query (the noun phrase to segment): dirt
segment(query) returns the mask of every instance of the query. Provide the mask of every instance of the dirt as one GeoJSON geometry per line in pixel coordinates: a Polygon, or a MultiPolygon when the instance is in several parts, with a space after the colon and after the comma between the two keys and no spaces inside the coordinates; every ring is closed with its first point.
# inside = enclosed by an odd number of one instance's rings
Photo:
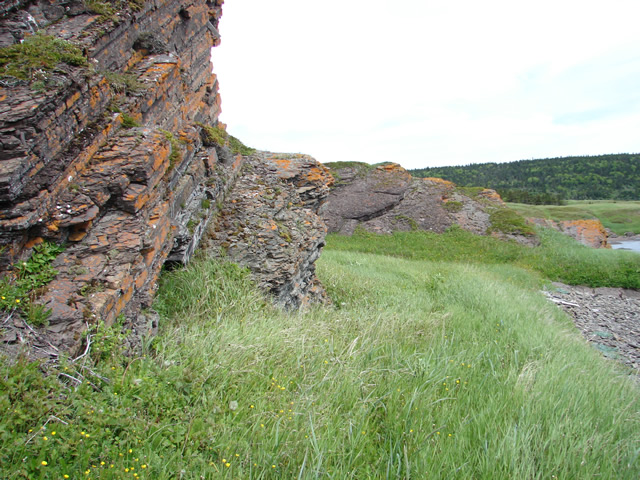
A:
{"type": "Polygon", "coordinates": [[[640,379],[640,291],[617,288],[592,288],[581,286],[570,286],[559,283],[553,283],[554,288],[544,292],[547,297],[565,311],[572,319],[585,338],[606,357],[619,361],[630,367],[640,379]]]}

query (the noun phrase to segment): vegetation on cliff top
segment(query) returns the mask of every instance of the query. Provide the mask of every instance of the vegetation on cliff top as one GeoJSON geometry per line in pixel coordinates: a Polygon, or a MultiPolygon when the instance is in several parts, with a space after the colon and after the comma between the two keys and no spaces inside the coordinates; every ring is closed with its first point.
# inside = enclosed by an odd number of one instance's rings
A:
{"type": "Polygon", "coordinates": [[[83,66],[87,64],[87,60],[82,54],[81,50],[70,42],[51,36],[37,34],[25,38],[23,42],[6,47],[0,48],[0,78],[12,78],[29,81],[47,81],[47,75],[55,70],[57,66],[63,63],[74,66],[83,66]]]}
{"type": "Polygon", "coordinates": [[[226,130],[219,125],[212,126],[201,123],[196,123],[201,129],[201,135],[206,146],[216,146],[229,148],[233,154],[239,154],[245,156],[251,155],[257,150],[243,144],[239,139],[227,133],[226,130]]]}
{"type": "Polygon", "coordinates": [[[603,199],[640,200],[640,154],[607,155],[557,158],[518,161],[498,164],[494,163],[474,164],[465,166],[437,167],[410,170],[411,174],[417,177],[439,177],[463,186],[482,186],[498,190],[505,200],[527,203],[555,203],[560,199],[603,199]],[[525,201],[525,194],[532,197],[525,201]]]}
{"type": "MultiPolygon", "coordinates": [[[[185,268],[164,275],[155,306],[162,316],[160,336],[146,341],[142,355],[125,357],[119,327],[94,327],[87,354],[52,365],[2,362],[0,369],[0,468],[3,478],[177,478],[423,478],[427,475],[437,478],[637,478],[640,472],[640,404],[637,385],[627,378],[627,372],[584,343],[568,318],[539,293],[542,277],[518,266],[518,247],[501,241],[504,248],[495,252],[496,240],[454,229],[428,248],[425,231],[393,236],[331,237],[317,269],[335,307],[318,307],[299,313],[285,313],[272,308],[249,281],[247,272],[235,266],[201,258],[185,268]],[[378,254],[358,252],[372,247],[378,254]]],[[[576,248],[586,271],[593,250],[576,248]]]]}
{"type": "Polygon", "coordinates": [[[329,169],[336,182],[335,182],[334,186],[338,186],[342,183],[339,171],[346,168],[353,169],[355,172],[356,176],[363,177],[370,171],[377,167],[391,164],[393,162],[383,162],[375,164],[371,164],[355,161],[338,161],[332,162],[323,163],[323,165],[329,169]]]}

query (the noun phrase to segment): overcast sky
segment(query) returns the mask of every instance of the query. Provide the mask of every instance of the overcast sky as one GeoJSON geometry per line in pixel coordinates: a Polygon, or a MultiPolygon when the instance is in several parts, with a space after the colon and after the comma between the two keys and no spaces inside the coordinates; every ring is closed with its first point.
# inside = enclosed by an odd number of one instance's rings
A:
{"type": "Polygon", "coordinates": [[[307,153],[322,161],[396,162],[408,168],[565,156],[640,152],[640,0],[454,0],[343,0],[336,2],[312,0],[226,0],[220,25],[223,44],[213,50],[214,71],[219,78],[223,112],[220,119],[228,125],[228,131],[251,147],[279,152],[307,153]]]}

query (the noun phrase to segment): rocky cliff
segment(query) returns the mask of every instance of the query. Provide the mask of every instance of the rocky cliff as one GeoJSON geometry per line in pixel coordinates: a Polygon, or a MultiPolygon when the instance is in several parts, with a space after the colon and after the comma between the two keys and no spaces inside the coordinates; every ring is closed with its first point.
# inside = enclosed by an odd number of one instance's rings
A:
{"type": "Polygon", "coordinates": [[[109,323],[122,314],[133,322],[141,308],[150,306],[162,265],[186,263],[209,231],[213,234],[207,245],[252,268],[260,284],[275,295],[280,304],[295,307],[323,295],[312,268],[323,244],[324,228],[314,214],[326,197],[331,175],[311,157],[289,158],[247,151],[218,121],[221,105],[216,76],[212,74],[211,47],[219,43],[218,23],[223,0],[132,0],[83,2],[78,0],[14,0],[0,4],[0,265],[5,346],[30,342],[46,353],[78,347],[82,332],[100,320],[109,323]],[[42,246],[64,245],[50,267],[42,246]],[[277,271],[285,263],[287,268],[282,275],[277,271]],[[28,322],[43,325],[36,330],[28,322]]]}
{"type": "Polygon", "coordinates": [[[476,234],[489,234],[503,238],[513,239],[526,244],[537,243],[532,228],[525,223],[524,219],[505,207],[498,194],[490,189],[457,187],[453,183],[437,178],[413,178],[402,166],[392,163],[375,166],[353,162],[338,162],[327,164],[337,181],[321,214],[330,231],[350,235],[359,227],[371,232],[390,233],[394,231],[427,230],[441,233],[454,224],[476,234]]]}

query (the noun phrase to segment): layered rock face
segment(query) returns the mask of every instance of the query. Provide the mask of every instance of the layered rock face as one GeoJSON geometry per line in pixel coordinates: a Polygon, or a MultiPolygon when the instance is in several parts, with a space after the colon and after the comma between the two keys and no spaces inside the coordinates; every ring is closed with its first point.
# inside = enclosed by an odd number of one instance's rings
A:
{"type": "Polygon", "coordinates": [[[376,233],[390,233],[395,231],[425,230],[440,233],[455,224],[476,234],[491,234],[505,238],[512,238],[527,244],[535,240],[525,228],[522,232],[515,225],[500,225],[495,220],[505,209],[503,202],[495,191],[488,189],[469,189],[457,188],[453,183],[437,178],[414,179],[402,166],[391,163],[374,167],[359,163],[337,163],[328,165],[337,181],[321,214],[327,224],[329,232],[351,235],[357,227],[376,233]]]}
{"type": "Polygon", "coordinates": [[[268,152],[257,152],[245,161],[242,174],[221,212],[208,241],[208,250],[231,258],[237,263],[249,267],[261,288],[270,292],[278,304],[286,308],[297,308],[315,301],[324,301],[325,294],[315,275],[315,263],[324,245],[326,227],[316,213],[327,198],[333,179],[328,170],[309,156],[298,154],[276,154],[268,152]]]}
{"type": "MultiPolygon", "coordinates": [[[[218,123],[220,100],[216,76],[211,73],[210,49],[219,43],[218,24],[223,0],[140,0],[101,2],[38,0],[13,0],[0,6],[0,45],[9,48],[24,39],[50,43],[51,49],[77,47],[74,51],[65,50],[54,68],[30,68],[23,74],[5,75],[0,80],[0,272],[9,281],[15,276],[14,265],[30,257],[33,246],[44,241],[67,245],[53,263],[58,275],[32,300],[52,312],[42,333],[51,348],[74,349],[78,344],[81,332],[100,319],[108,323],[123,314],[132,319],[141,308],[150,305],[160,271],[165,262],[185,264],[211,228],[232,257],[261,272],[270,272],[270,278],[259,277],[262,285],[275,293],[280,303],[296,306],[319,294],[312,265],[323,243],[323,228],[313,214],[326,195],[330,177],[318,163],[305,156],[291,172],[266,155],[247,160],[230,152],[223,126],[218,123]],[[248,234],[241,238],[246,243],[265,241],[268,246],[259,261],[260,248],[247,247],[225,228],[234,229],[233,210],[241,216],[238,222],[250,229],[258,226],[258,217],[276,227],[272,234],[292,238],[275,245],[273,237],[248,234]],[[264,195],[267,189],[280,189],[266,208],[252,193],[254,181],[264,195]],[[212,228],[217,211],[231,194],[233,198],[220,216],[223,226],[212,228]],[[283,277],[276,271],[288,256],[297,258],[283,277]],[[254,200],[255,214],[236,210],[233,206],[254,200]],[[222,133],[222,141],[210,141],[211,127],[222,133]],[[238,182],[239,193],[229,194],[242,171],[248,176],[238,182]]],[[[13,314],[14,326],[29,334],[19,316],[13,314]]]]}

